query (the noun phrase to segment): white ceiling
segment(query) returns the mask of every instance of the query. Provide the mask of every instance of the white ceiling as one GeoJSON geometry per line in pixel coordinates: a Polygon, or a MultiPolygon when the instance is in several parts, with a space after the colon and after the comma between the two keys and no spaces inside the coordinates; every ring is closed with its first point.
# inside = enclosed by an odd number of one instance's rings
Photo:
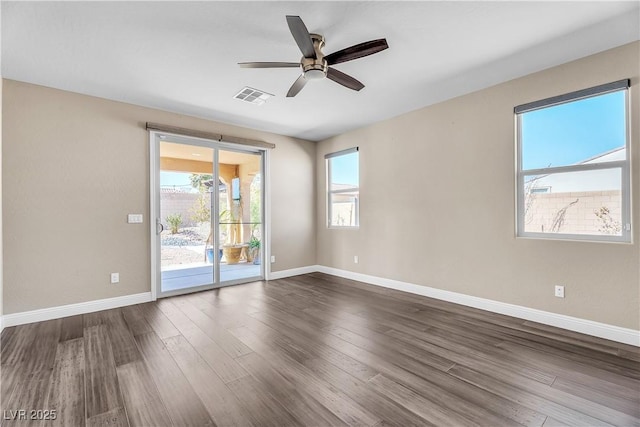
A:
{"type": "Polygon", "coordinates": [[[433,2],[267,2],[2,2],[2,73],[3,77],[312,140],[318,140],[581,57],[640,39],[639,1],[625,2],[433,2]],[[310,31],[326,36],[325,54],[363,41],[386,37],[389,50],[334,67],[362,81],[367,87],[356,93],[326,79],[310,82],[296,98],[285,98],[286,91],[299,74],[299,69],[239,69],[237,61],[298,61],[301,56],[284,20],[287,14],[301,16],[310,31]],[[245,85],[277,95],[261,107],[232,98],[245,85]]]}

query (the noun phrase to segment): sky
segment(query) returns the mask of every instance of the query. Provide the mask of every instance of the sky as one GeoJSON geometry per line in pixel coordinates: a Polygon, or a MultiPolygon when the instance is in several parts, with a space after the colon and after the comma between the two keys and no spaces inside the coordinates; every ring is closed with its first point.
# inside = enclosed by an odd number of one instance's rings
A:
{"type": "Polygon", "coordinates": [[[331,158],[332,165],[331,163],[332,182],[338,184],[350,184],[358,187],[359,177],[359,153],[357,152],[331,158]]]}
{"type": "Polygon", "coordinates": [[[522,148],[523,170],[530,169],[571,165],[625,145],[626,136],[625,91],[619,91],[589,98],[522,114],[522,148]]]}
{"type": "Polygon", "coordinates": [[[190,182],[190,173],[172,172],[160,171],[160,183],[161,187],[171,187],[175,186],[186,191],[192,191],[197,192],[197,189],[193,188],[190,182]]]}

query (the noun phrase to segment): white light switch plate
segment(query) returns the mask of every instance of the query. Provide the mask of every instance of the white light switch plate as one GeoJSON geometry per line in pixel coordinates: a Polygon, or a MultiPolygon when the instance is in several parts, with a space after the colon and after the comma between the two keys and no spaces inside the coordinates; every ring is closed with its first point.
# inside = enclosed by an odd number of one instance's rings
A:
{"type": "Polygon", "coordinates": [[[143,223],[143,215],[141,214],[128,214],[128,223],[143,223]]]}

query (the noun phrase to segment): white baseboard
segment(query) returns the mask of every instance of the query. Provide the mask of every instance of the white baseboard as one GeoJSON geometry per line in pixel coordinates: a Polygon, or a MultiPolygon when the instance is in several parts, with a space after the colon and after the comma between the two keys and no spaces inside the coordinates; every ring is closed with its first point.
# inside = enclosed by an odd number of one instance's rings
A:
{"type": "Polygon", "coordinates": [[[324,273],[383,287],[407,292],[450,302],[540,323],[606,339],[640,347],[640,331],[606,324],[526,307],[487,299],[420,285],[353,272],[324,266],[317,266],[317,271],[324,273]]]}
{"type": "Polygon", "coordinates": [[[308,266],[291,269],[278,271],[274,272],[270,272],[269,276],[268,276],[267,280],[275,280],[294,276],[316,272],[321,271],[318,269],[322,266],[315,265],[311,265],[313,266],[308,266]]]}
{"type": "Polygon", "coordinates": [[[36,322],[60,318],[115,308],[152,301],[151,292],[142,293],[129,295],[66,305],[11,314],[2,316],[2,326],[7,327],[36,322]]]}

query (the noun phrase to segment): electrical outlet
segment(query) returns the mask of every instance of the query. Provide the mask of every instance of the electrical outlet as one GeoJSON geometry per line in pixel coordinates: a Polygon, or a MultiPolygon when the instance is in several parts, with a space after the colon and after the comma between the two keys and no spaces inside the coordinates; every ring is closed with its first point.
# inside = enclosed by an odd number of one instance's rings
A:
{"type": "Polygon", "coordinates": [[[112,284],[119,283],[119,273],[111,273],[111,282],[112,284]]]}
{"type": "Polygon", "coordinates": [[[555,296],[560,298],[564,298],[565,296],[565,287],[561,285],[556,285],[555,288],[555,296]]]}
{"type": "Polygon", "coordinates": [[[359,257],[356,255],[355,254],[353,262],[356,264],[358,264],[359,260],[359,257]]]}
{"type": "Polygon", "coordinates": [[[271,258],[271,263],[275,263],[276,262],[276,258],[275,255],[272,255],[271,258]]]}

